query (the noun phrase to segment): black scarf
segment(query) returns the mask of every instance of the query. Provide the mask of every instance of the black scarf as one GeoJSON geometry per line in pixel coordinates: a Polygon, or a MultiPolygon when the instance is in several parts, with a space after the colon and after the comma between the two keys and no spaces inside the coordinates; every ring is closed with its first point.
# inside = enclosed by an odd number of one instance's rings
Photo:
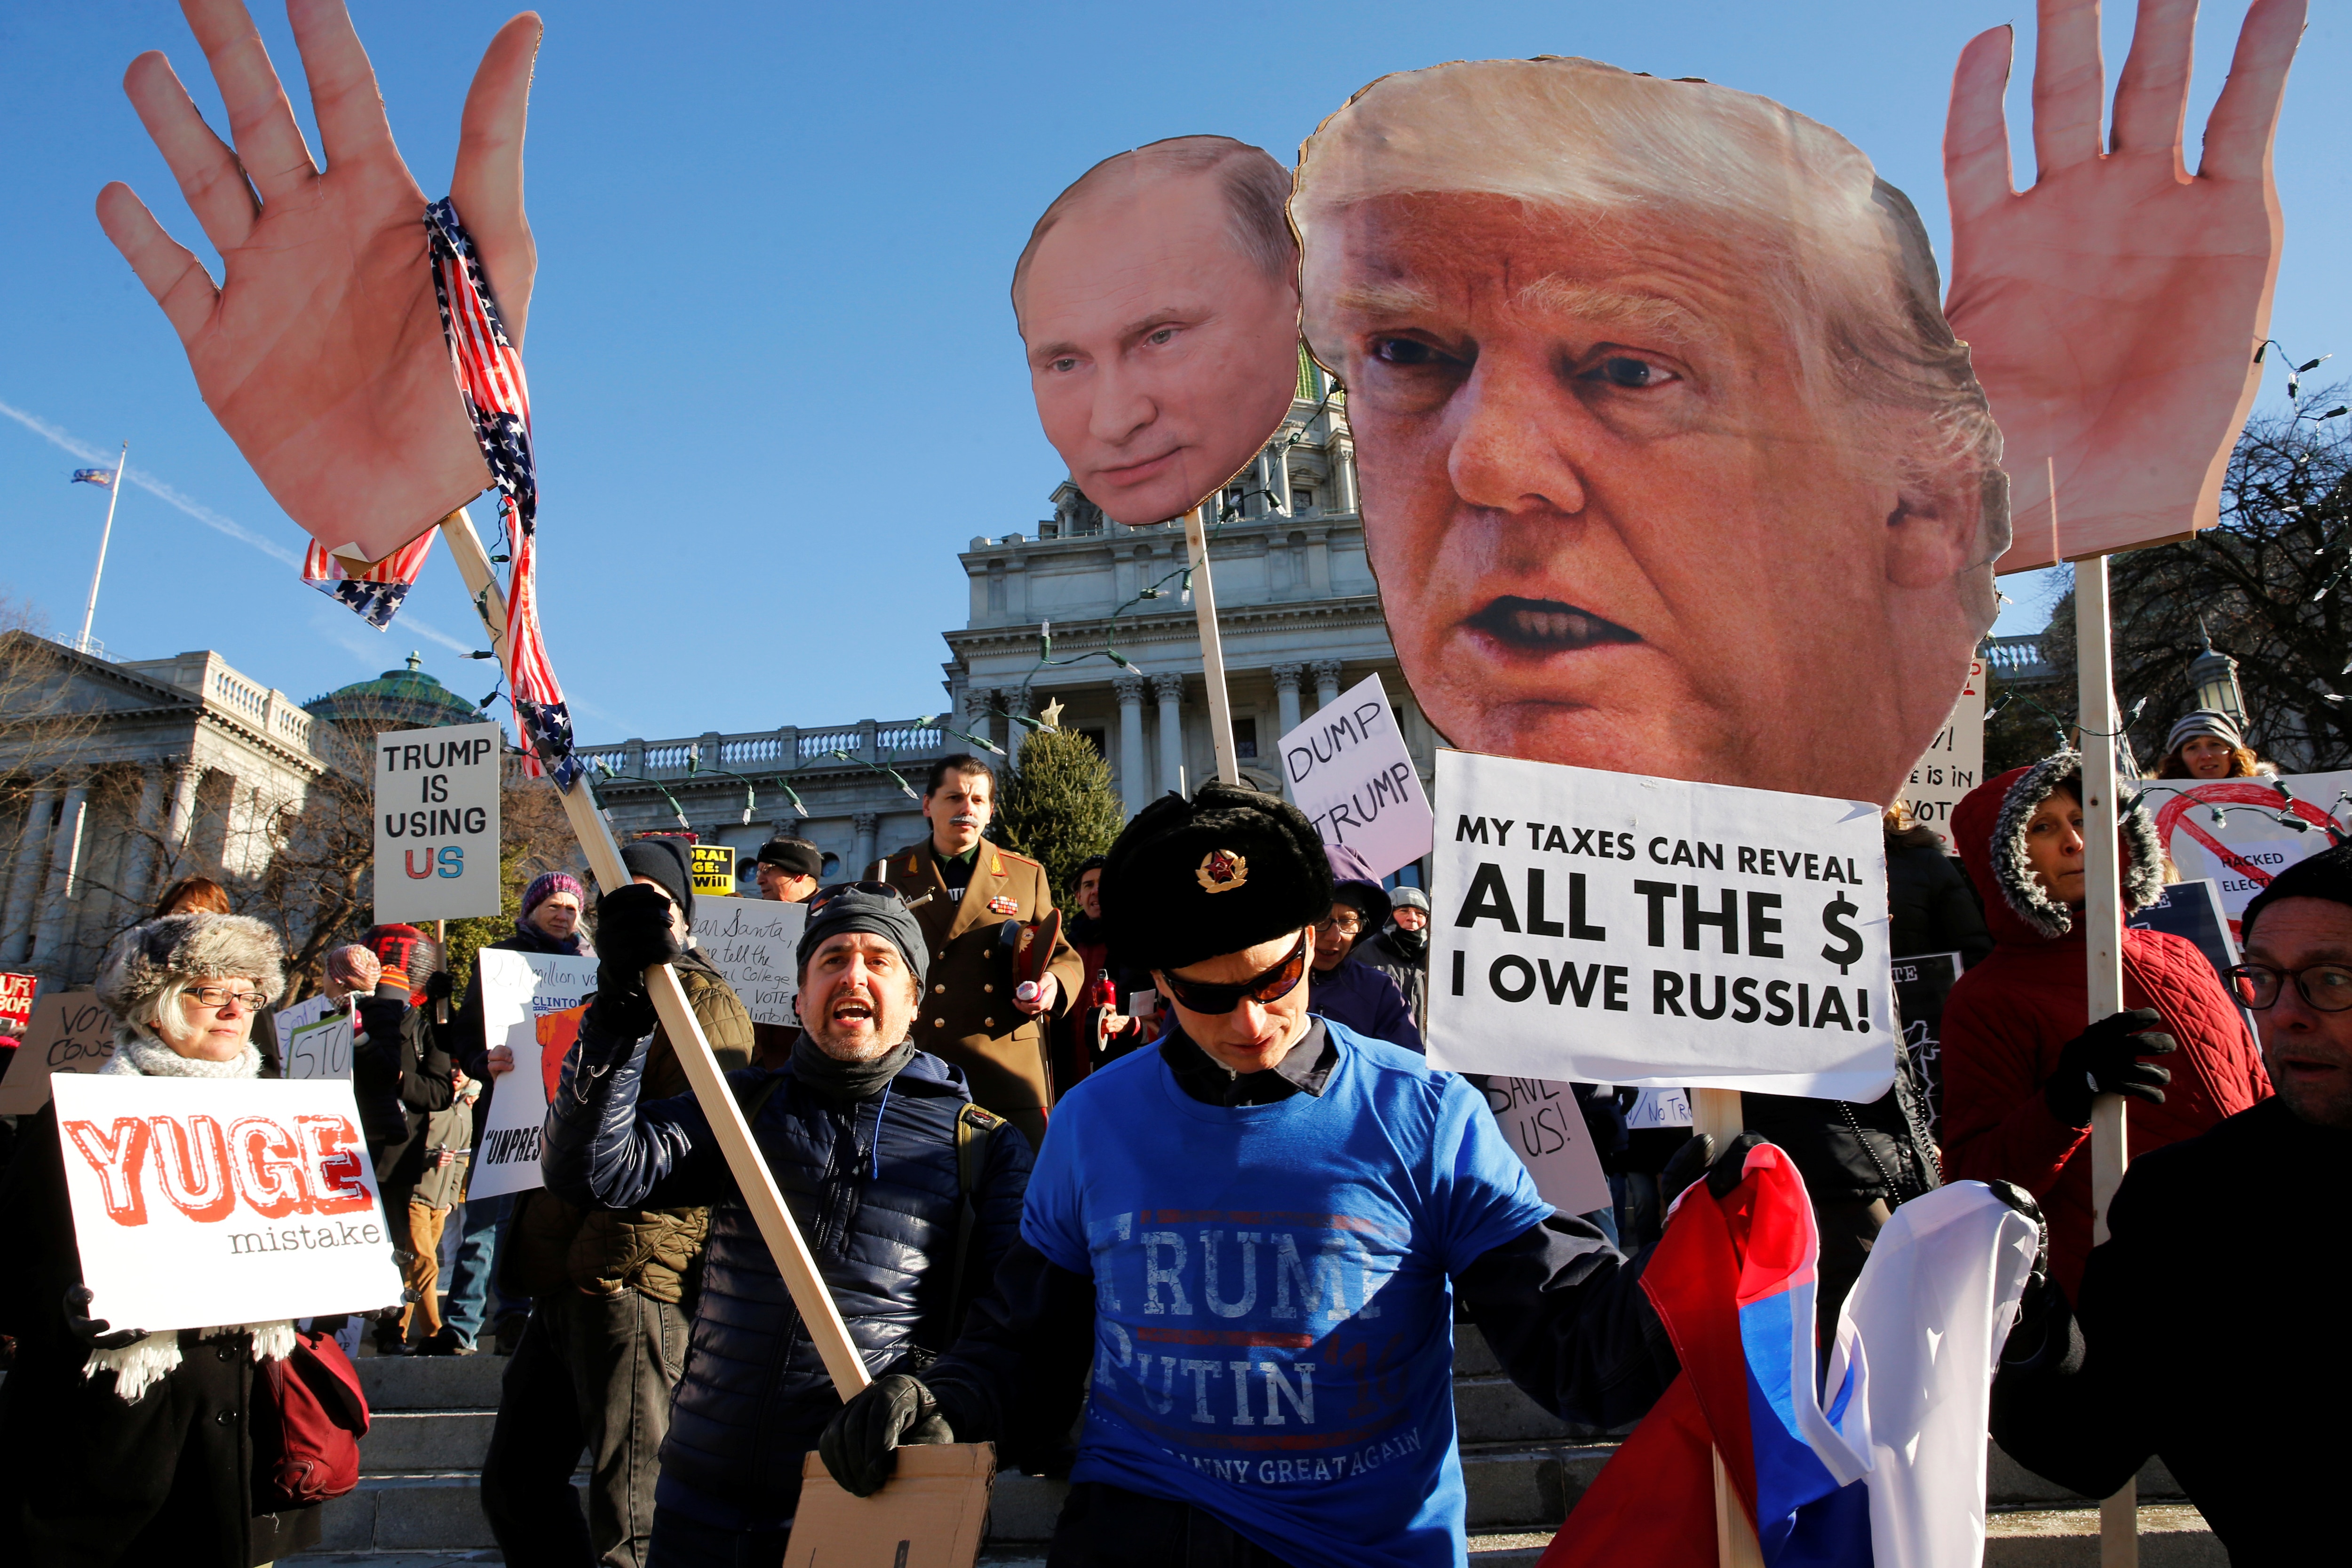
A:
{"type": "Polygon", "coordinates": [[[1412,963],[1420,963],[1426,953],[1428,942],[1427,931],[1409,931],[1401,926],[1391,925],[1383,935],[1384,942],[1401,957],[1412,963]]]}
{"type": "Polygon", "coordinates": [[[916,1048],[910,1038],[869,1062],[846,1062],[827,1055],[803,1029],[795,1039],[790,1063],[796,1079],[831,1099],[849,1103],[860,1102],[876,1095],[908,1065],[916,1048]]]}

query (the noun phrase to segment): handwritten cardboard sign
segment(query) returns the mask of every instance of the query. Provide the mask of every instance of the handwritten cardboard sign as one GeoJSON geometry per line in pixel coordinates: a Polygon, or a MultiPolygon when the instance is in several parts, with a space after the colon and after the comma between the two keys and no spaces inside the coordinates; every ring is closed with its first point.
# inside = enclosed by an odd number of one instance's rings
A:
{"type": "Polygon", "coordinates": [[[338,1080],[219,1080],[67,1075],[55,1079],[59,1140],[84,1279],[95,1295],[91,1311],[118,1326],[161,1330],[278,1320],[377,1308],[399,1300],[402,1288],[351,1087],[338,1080]]]}
{"type": "Polygon", "coordinates": [[[94,1074],[113,1056],[115,1021],[90,991],[51,994],[37,1000],[26,1033],[0,1080],[0,1114],[30,1115],[48,1102],[53,1074],[94,1074]]]}
{"type": "Polygon", "coordinates": [[[501,907],[499,795],[503,731],[496,722],[383,732],[378,736],[374,783],[374,915],[379,924],[499,914],[501,907]]]}
{"type": "Polygon", "coordinates": [[[1627,1113],[1628,1131],[1663,1130],[1693,1127],[1694,1118],[1687,1093],[1679,1088],[1652,1088],[1640,1090],[1633,1107],[1627,1113]]]}
{"type": "Polygon", "coordinates": [[[2240,923],[2245,906],[2286,868],[2331,847],[2329,826],[2352,833],[2352,771],[2268,778],[2152,781],[2141,785],[2159,837],[2183,880],[2213,880],[2233,939],[2241,937],[2240,923]]]}
{"type": "Polygon", "coordinates": [[[1486,1080],[1486,1103],[1508,1142],[1528,1167],[1542,1197],[1565,1213],[1580,1215],[1612,1206],[1612,1195],[1570,1083],[1497,1076],[1486,1080]]]}
{"type": "Polygon", "coordinates": [[[349,1005],[338,1004],[321,994],[275,1015],[283,1077],[293,1079],[351,1079],[354,1029],[349,1005]]]}
{"type": "Polygon", "coordinates": [[[1431,852],[1435,817],[1378,675],[1360,682],[1280,739],[1283,765],[1294,802],[1314,822],[1324,843],[1349,846],[1366,858],[1376,876],[1383,877],[1431,852]]]}
{"type": "Polygon", "coordinates": [[[1903,793],[1914,822],[1934,831],[1946,855],[1959,853],[1950,829],[1951,814],[1960,800],[1983,780],[1985,664],[1981,658],[1971,658],[1965,685],[1948,719],[1914,767],[1903,793]]]}
{"type": "Polygon", "coordinates": [[[0,1017],[22,1026],[29,1024],[37,985],[37,977],[32,974],[0,972],[0,1017]]]}
{"type": "Polygon", "coordinates": [[[797,1026],[793,1006],[797,990],[796,947],[806,924],[807,905],[697,894],[694,932],[698,949],[721,972],[757,1024],[797,1026]]]}
{"type": "Polygon", "coordinates": [[[1647,1087],[1712,1087],[1870,1102],[1892,1085],[1895,1059],[1884,847],[1879,807],[1865,802],[1685,782],[1440,750],[1434,791],[1446,814],[1435,852],[1428,1035],[1430,1065],[1459,1071],[1647,1087]]]}
{"type": "MultiPolygon", "coordinates": [[[[550,1016],[577,1008],[595,985],[595,958],[482,949],[477,955],[487,1044],[505,1044],[512,1053],[516,1068],[495,1079],[478,1147],[474,1152],[467,1197],[483,1198],[541,1187],[540,1137],[554,1078],[545,1070],[545,1053],[539,1025],[550,1016]]],[[[562,1034],[555,1058],[557,1071],[577,1029],[576,1013],[569,1032],[562,1034]]]]}

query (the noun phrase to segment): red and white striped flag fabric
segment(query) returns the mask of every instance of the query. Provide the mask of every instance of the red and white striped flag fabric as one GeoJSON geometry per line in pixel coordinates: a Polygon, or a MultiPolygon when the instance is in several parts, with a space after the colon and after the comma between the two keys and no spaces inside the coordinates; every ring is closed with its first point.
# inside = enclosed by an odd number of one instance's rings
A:
{"type": "Polygon", "coordinates": [[[426,210],[436,290],[453,368],[499,498],[512,554],[507,594],[510,698],[533,774],[551,773],[560,787],[569,788],[583,768],[573,754],[572,726],[544,646],[535,584],[536,486],[527,384],[520,353],[509,338],[483,279],[475,248],[451,201],[445,198],[426,210]]]}
{"type": "Polygon", "coordinates": [[[428,557],[434,533],[429,530],[383,560],[369,563],[352,563],[331,554],[315,538],[310,542],[302,569],[302,580],[348,605],[378,630],[387,627],[428,557]]]}

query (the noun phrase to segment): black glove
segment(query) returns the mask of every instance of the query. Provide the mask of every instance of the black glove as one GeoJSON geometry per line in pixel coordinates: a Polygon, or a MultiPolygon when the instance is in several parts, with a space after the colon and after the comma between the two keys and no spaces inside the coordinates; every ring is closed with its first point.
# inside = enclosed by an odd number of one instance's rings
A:
{"type": "Polygon", "coordinates": [[[869,1497],[887,1484],[896,1471],[897,1449],[901,1445],[950,1443],[956,1438],[928,1386],[912,1376],[894,1373],[878,1379],[850,1401],[833,1418],[819,1438],[817,1450],[835,1481],[856,1497],[869,1497]]]}
{"type": "Polygon", "coordinates": [[[2056,1068],[2044,1088],[2045,1100],[2053,1116],[2065,1124],[2078,1128],[2088,1125],[2095,1095],[2118,1093],[2159,1105],[2166,1100],[2162,1086],[2169,1082],[2169,1069],[2137,1060],[2139,1057],[2168,1054],[2179,1048],[2172,1036],[2152,1027],[2164,1022],[2155,1008],[2142,1008],[2113,1015],[2094,1024],[2063,1047],[2056,1068]]]}
{"type": "Polygon", "coordinates": [[[447,1001],[455,993],[454,980],[446,970],[437,970],[425,980],[423,988],[423,994],[428,1002],[439,1003],[447,1001]]]}
{"type": "Polygon", "coordinates": [[[635,1039],[653,1030],[656,1019],[644,979],[646,969],[673,961],[684,952],[671,926],[672,901],[660,888],[635,882],[601,896],[597,907],[596,948],[599,961],[595,1010],[599,1033],[608,1037],[635,1039]]]}
{"type": "Polygon", "coordinates": [[[79,1283],[68,1288],[65,1294],[63,1306],[65,1326],[69,1336],[87,1349],[117,1350],[131,1345],[146,1336],[146,1331],[136,1329],[111,1331],[109,1321],[89,1317],[88,1310],[95,1293],[86,1285],[79,1283]]]}
{"type": "Polygon", "coordinates": [[[1744,1176],[1744,1165],[1748,1151],[1767,1141],[1754,1132],[1743,1131],[1730,1141],[1717,1158],[1715,1141],[1710,1135],[1695,1134],[1671,1156],[1659,1175],[1661,1202],[1668,1205],[1704,1173],[1711,1194],[1719,1201],[1736,1189],[1744,1176]]]}

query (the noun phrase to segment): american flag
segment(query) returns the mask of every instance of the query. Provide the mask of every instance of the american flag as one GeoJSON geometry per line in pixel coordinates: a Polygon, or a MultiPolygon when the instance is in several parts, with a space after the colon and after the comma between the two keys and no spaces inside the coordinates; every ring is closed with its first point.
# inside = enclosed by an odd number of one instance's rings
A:
{"type": "Polygon", "coordinates": [[[550,773],[567,790],[583,769],[573,754],[572,730],[562,692],[545,651],[535,584],[536,489],[527,385],[520,356],[507,334],[484,281],[476,251],[451,201],[446,198],[429,206],[426,217],[437,301],[455,374],[494,483],[513,550],[507,595],[510,698],[520,728],[529,742],[527,763],[533,774],[550,773]]]}
{"type": "Polygon", "coordinates": [[[352,564],[331,553],[314,539],[310,542],[302,569],[302,580],[348,605],[378,630],[388,626],[427,558],[435,533],[430,530],[380,562],[352,564]]]}

